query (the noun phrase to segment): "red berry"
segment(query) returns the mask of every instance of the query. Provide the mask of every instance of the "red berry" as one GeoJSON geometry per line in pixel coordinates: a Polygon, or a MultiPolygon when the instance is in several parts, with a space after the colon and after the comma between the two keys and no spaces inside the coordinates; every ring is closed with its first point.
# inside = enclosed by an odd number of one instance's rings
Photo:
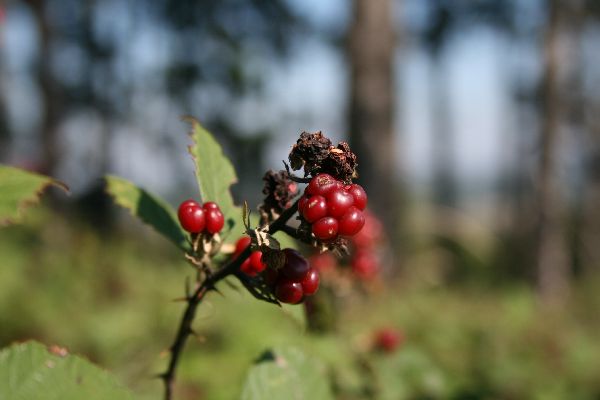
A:
{"type": "Polygon", "coordinates": [[[308,194],[314,195],[318,195],[325,196],[332,190],[339,187],[340,183],[334,178],[328,174],[319,174],[311,180],[308,185],[306,190],[308,194]]]}
{"type": "Polygon", "coordinates": [[[240,267],[240,270],[249,276],[255,276],[266,268],[266,265],[262,261],[262,252],[258,251],[253,251],[248,258],[244,261],[240,267]]]}
{"type": "Polygon", "coordinates": [[[286,257],[285,263],[281,269],[281,273],[286,277],[290,279],[295,281],[299,281],[303,279],[306,275],[310,268],[308,261],[297,251],[291,248],[287,248],[283,250],[286,257]]]}
{"type": "Polygon", "coordinates": [[[353,196],[354,200],[354,206],[361,210],[365,210],[367,203],[367,195],[362,186],[356,184],[352,184],[346,187],[346,191],[353,196]]]}
{"type": "Polygon", "coordinates": [[[220,212],[220,210],[219,206],[214,202],[211,201],[204,203],[203,207],[205,210],[206,211],[213,209],[215,210],[219,210],[220,212]]]}
{"type": "Polygon", "coordinates": [[[257,274],[253,269],[249,257],[242,262],[242,263],[240,267],[240,270],[245,274],[249,276],[254,276],[257,274]]]}
{"type": "Polygon", "coordinates": [[[200,207],[200,204],[196,201],[192,199],[188,199],[186,200],[180,204],[179,208],[185,207],[189,206],[200,207]]]}
{"type": "Polygon", "coordinates": [[[296,304],[300,302],[303,297],[303,293],[302,286],[300,282],[283,279],[276,284],[275,291],[275,295],[278,300],[284,303],[292,304],[296,304]]]}
{"type": "Polygon", "coordinates": [[[220,232],[224,225],[224,217],[221,211],[216,209],[208,209],[206,213],[206,229],[209,233],[214,234],[220,232]]]}
{"type": "Polygon", "coordinates": [[[338,222],[335,218],[331,217],[324,217],[316,221],[312,226],[312,232],[318,239],[323,240],[328,240],[333,239],[337,236],[338,230],[338,222]]]}
{"type": "Polygon", "coordinates": [[[365,218],[362,211],[357,208],[353,206],[350,207],[339,221],[339,227],[338,234],[346,236],[353,236],[361,230],[365,223],[365,218]]]}
{"type": "Polygon", "coordinates": [[[301,215],[302,214],[308,201],[310,197],[310,196],[305,194],[299,199],[298,206],[298,211],[301,215]]]}
{"type": "Polygon", "coordinates": [[[303,216],[305,220],[311,223],[327,215],[327,203],[324,197],[320,195],[315,195],[309,199],[303,209],[303,216]]]}
{"type": "Polygon", "coordinates": [[[396,350],[403,340],[402,334],[398,330],[391,328],[384,328],[375,333],[375,346],[380,350],[390,353],[394,352],[396,350]]]}
{"type": "Polygon", "coordinates": [[[203,210],[199,204],[193,200],[190,199],[185,201],[179,206],[178,213],[178,218],[183,229],[191,233],[199,233],[203,231],[206,223],[205,214],[203,210]]]}
{"type": "Polygon", "coordinates": [[[261,272],[266,268],[266,263],[265,265],[262,261],[262,252],[260,251],[253,251],[248,259],[250,260],[250,263],[252,268],[256,273],[260,273],[261,272]]]}
{"type": "Polygon", "coordinates": [[[304,278],[301,282],[303,293],[306,296],[312,295],[317,291],[319,284],[319,275],[318,271],[314,268],[310,268],[308,272],[304,278]]]}
{"type": "Polygon", "coordinates": [[[329,216],[333,217],[338,219],[344,215],[348,209],[352,206],[354,202],[354,198],[351,194],[346,192],[341,189],[337,189],[330,191],[326,198],[327,204],[327,212],[329,216]]]}
{"type": "Polygon", "coordinates": [[[236,241],[235,249],[233,254],[233,258],[237,258],[250,244],[252,239],[248,236],[243,236],[236,241]]]}

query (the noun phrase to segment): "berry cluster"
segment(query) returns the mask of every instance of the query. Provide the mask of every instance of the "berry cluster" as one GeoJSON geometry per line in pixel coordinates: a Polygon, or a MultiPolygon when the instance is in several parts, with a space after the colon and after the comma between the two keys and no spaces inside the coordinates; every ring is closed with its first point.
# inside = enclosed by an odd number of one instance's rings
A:
{"type": "Polygon", "coordinates": [[[180,204],[178,211],[178,217],[181,225],[187,232],[196,234],[204,232],[211,234],[215,234],[220,232],[224,225],[224,216],[217,204],[213,202],[206,202],[203,206],[199,203],[192,199],[188,199],[180,204]]]}
{"type": "Polygon", "coordinates": [[[356,184],[345,185],[328,174],[319,174],[310,181],[298,204],[298,210],[303,219],[311,225],[311,231],[317,239],[326,242],[333,241],[339,236],[352,236],[358,233],[365,223],[363,212],[367,204],[367,196],[363,188],[356,184]]]}
{"type": "Polygon", "coordinates": [[[283,249],[285,256],[285,262],[282,268],[278,270],[272,269],[267,269],[265,277],[266,283],[271,286],[276,298],[283,303],[296,304],[300,303],[305,297],[315,294],[318,289],[320,280],[318,271],[310,266],[307,260],[297,251],[291,248],[283,249]]]}
{"type": "MultiPolygon", "coordinates": [[[[278,270],[268,267],[262,260],[262,251],[253,251],[247,259],[241,265],[240,270],[247,275],[252,277],[256,276],[264,271],[264,279],[275,295],[278,300],[284,303],[295,304],[299,303],[307,296],[313,295],[317,291],[319,284],[319,273],[315,268],[311,268],[308,262],[300,253],[293,249],[288,248],[283,250],[285,257],[285,264],[278,270]]],[[[251,240],[247,235],[237,240],[233,257],[236,258],[250,245],[251,240]]]]}

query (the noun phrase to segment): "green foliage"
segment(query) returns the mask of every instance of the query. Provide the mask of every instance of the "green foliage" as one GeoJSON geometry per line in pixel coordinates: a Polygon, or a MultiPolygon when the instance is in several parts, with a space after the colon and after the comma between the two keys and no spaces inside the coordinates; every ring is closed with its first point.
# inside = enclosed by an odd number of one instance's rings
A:
{"type": "Polygon", "coordinates": [[[406,348],[393,354],[381,354],[374,358],[372,365],[376,383],[377,398],[383,400],[392,400],[417,397],[422,398],[442,398],[444,393],[447,393],[443,374],[440,370],[424,353],[413,348],[406,348]]]}
{"type": "MultiPolygon", "coordinates": [[[[224,214],[226,223],[223,236],[227,237],[227,233],[231,232],[242,216],[242,211],[240,207],[235,206],[230,191],[230,186],[237,182],[236,173],[229,159],[224,155],[221,147],[211,134],[196,120],[192,118],[187,118],[192,126],[191,137],[194,143],[188,147],[194,161],[196,177],[199,187],[201,197],[203,202],[209,201],[213,201],[217,203],[224,214]]],[[[238,238],[230,238],[230,241],[234,241],[238,238]]]]}
{"type": "Polygon", "coordinates": [[[130,392],[121,386],[110,374],[95,366],[81,357],[63,354],[58,355],[48,351],[45,346],[34,342],[14,345],[0,352],[0,398],[17,400],[22,399],[44,399],[77,400],[81,399],[94,400],[107,399],[116,400],[133,398],[130,392]]]}
{"type": "Polygon", "coordinates": [[[53,185],[61,188],[68,193],[68,187],[61,182],[49,177],[33,173],[9,166],[0,165],[0,226],[4,226],[21,220],[25,209],[29,206],[38,202],[44,190],[53,185]]]}
{"type": "Polygon", "coordinates": [[[267,399],[280,400],[296,399],[301,400],[305,399],[318,400],[334,399],[328,383],[324,365],[309,357],[303,352],[294,348],[283,348],[265,352],[250,370],[241,396],[242,400],[258,400],[267,399]]]}
{"type": "Polygon", "coordinates": [[[147,224],[151,226],[158,232],[170,240],[179,247],[185,250],[188,246],[184,233],[180,227],[176,214],[169,204],[159,198],[136,186],[132,183],[122,178],[113,176],[105,177],[107,185],[106,190],[114,199],[116,203],[130,211],[132,215],[137,217],[147,224]]]}

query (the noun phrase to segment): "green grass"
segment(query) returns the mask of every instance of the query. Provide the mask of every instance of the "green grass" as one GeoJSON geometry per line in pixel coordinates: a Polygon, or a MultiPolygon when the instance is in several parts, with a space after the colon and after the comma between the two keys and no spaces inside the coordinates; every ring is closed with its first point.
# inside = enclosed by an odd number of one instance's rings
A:
{"type": "MultiPolygon", "coordinates": [[[[565,310],[541,312],[531,291],[523,286],[490,290],[471,285],[467,289],[423,285],[417,273],[368,296],[356,294],[342,299],[337,333],[315,336],[306,331],[301,307],[278,308],[255,300],[243,292],[221,285],[222,294],[211,293],[199,311],[194,327],[199,336],[189,341],[179,372],[178,398],[229,399],[238,398],[248,367],[268,347],[294,345],[327,362],[341,399],[365,398],[365,393],[375,390],[378,398],[535,399],[592,399],[600,397],[600,332],[598,281],[578,285],[573,301],[565,310]],[[407,341],[394,356],[370,352],[372,330],[390,325],[402,329],[407,341]]],[[[194,275],[171,244],[126,218],[127,232],[102,239],[84,227],[71,226],[39,209],[29,217],[26,225],[0,229],[0,346],[30,338],[67,347],[72,352],[82,354],[114,373],[142,399],[161,399],[162,382],[152,377],[163,370],[167,360],[164,351],[172,341],[184,304],[172,300],[183,295],[185,277],[194,275]]]]}

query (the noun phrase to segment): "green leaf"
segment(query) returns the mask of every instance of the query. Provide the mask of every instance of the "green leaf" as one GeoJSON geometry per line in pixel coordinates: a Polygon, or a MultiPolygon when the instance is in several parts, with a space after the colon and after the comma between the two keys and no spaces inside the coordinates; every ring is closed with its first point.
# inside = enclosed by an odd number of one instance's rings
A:
{"type": "Polygon", "coordinates": [[[0,226],[4,226],[18,222],[22,219],[25,209],[29,206],[38,203],[41,196],[45,189],[52,185],[62,188],[65,192],[69,191],[68,187],[63,183],[52,178],[5,165],[0,165],[0,226]]]}
{"type": "Polygon", "coordinates": [[[380,354],[372,361],[372,368],[379,381],[377,399],[392,400],[402,398],[448,398],[446,383],[443,374],[436,364],[422,352],[412,348],[403,348],[393,354],[380,354]]]}
{"type": "MultiPolygon", "coordinates": [[[[192,124],[192,129],[190,135],[193,141],[189,148],[189,152],[194,160],[196,177],[199,187],[201,197],[203,202],[209,201],[213,201],[217,203],[225,216],[226,225],[225,226],[227,230],[223,232],[222,237],[228,237],[227,233],[231,232],[242,216],[242,211],[240,207],[234,205],[230,190],[230,186],[237,182],[236,173],[230,161],[224,154],[220,145],[208,131],[202,127],[198,121],[189,117],[185,119],[192,124]]],[[[227,241],[235,241],[237,237],[229,237],[227,241]]]]}
{"type": "Polygon", "coordinates": [[[283,348],[265,352],[250,370],[243,388],[241,400],[261,400],[265,399],[276,400],[329,400],[334,398],[330,388],[325,367],[322,363],[309,357],[299,350],[294,348],[283,348]]]}
{"type": "Polygon", "coordinates": [[[129,210],[131,214],[137,217],[160,233],[182,249],[187,250],[189,246],[186,240],[185,235],[180,226],[175,212],[168,203],[157,197],[138,187],[132,183],[122,178],[114,176],[106,176],[106,190],[114,199],[117,204],[129,210]]]}
{"type": "Polygon", "coordinates": [[[61,351],[50,352],[45,346],[34,342],[27,342],[9,347],[0,352],[0,399],[23,400],[33,399],[48,400],[99,400],[109,399],[114,400],[133,399],[132,394],[117,382],[113,376],[80,357],[66,354],[61,351]]]}

